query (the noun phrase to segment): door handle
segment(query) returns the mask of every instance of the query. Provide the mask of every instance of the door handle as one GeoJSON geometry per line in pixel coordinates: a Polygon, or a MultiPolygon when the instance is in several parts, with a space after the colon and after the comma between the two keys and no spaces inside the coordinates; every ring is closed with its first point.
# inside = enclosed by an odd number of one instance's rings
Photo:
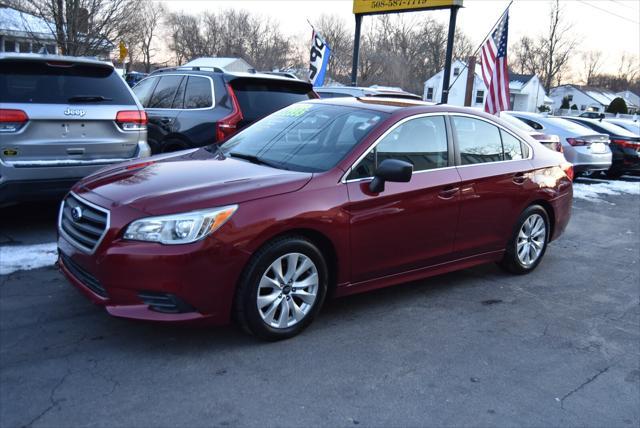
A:
{"type": "Polygon", "coordinates": [[[446,187],[439,192],[439,197],[442,199],[449,199],[455,196],[455,194],[459,191],[459,187],[446,187]]]}
{"type": "Polygon", "coordinates": [[[167,117],[164,117],[160,119],[160,122],[164,124],[168,124],[172,122],[172,119],[167,117]]]}
{"type": "Polygon", "coordinates": [[[513,182],[516,184],[524,184],[524,183],[526,180],[525,174],[520,172],[518,173],[516,173],[513,177],[513,182]]]}

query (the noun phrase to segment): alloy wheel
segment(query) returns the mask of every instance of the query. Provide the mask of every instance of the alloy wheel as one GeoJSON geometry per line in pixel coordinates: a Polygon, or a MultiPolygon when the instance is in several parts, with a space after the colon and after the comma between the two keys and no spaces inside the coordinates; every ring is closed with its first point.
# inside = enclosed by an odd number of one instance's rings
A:
{"type": "Polygon", "coordinates": [[[263,321],[272,328],[286,328],[291,327],[302,321],[312,308],[316,300],[319,287],[319,280],[317,267],[309,257],[301,253],[288,253],[275,260],[267,269],[262,276],[258,285],[257,302],[258,311],[263,321]]]}
{"type": "Polygon", "coordinates": [[[524,222],[519,231],[516,245],[517,255],[518,259],[522,265],[528,267],[534,264],[539,258],[544,248],[546,239],[546,225],[544,220],[541,215],[536,213],[528,217],[524,222]]]}

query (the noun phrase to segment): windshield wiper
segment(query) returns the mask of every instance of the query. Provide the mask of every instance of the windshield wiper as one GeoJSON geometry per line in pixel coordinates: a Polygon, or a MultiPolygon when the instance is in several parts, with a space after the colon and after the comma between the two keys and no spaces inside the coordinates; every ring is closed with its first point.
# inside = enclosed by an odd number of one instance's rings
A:
{"type": "Polygon", "coordinates": [[[98,95],[77,95],[79,96],[75,96],[68,98],[68,102],[95,102],[110,101],[113,99],[98,95]]]}
{"type": "Polygon", "coordinates": [[[265,165],[276,168],[281,168],[270,162],[266,161],[265,160],[254,155],[242,153],[232,152],[228,153],[228,157],[229,156],[246,160],[252,163],[265,165]]]}

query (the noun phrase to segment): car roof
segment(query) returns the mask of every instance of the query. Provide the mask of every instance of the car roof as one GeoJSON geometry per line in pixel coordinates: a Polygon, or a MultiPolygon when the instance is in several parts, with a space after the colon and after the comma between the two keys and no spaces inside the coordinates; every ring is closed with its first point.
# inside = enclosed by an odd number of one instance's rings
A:
{"type": "Polygon", "coordinates": [[[226,71],[217,67],[195,66],[180,66],[176,67],[170,67],[159,69],[154,71],[149,75],[157,75],[165,73],[183,73],[207,75],[215,74],[224,76],[228,80],[233,80],[234,78],[265,79],[283,82],[287,82],[306,83],[310,85],[308,82],[281,75],[256,72],[238,72],[226,71]]]}
{"type": "Polygon", "coordinates": [[[418,97],[420,96],[403,90],[398,90],[390,88],[374,88],[368,87],[346,86],[335,86],[325,86],[314,88],[315,91],[319,93],[326,92],[340,92],[348,93],[363,92],[367,95],[372,94],[382,94],[391,96],[394,95],[408,95],[418,97]]]}
{"type": "Polygon", "coordinates": [[[500,122],[499,118],[484,112],[478,109],[467,107],[461,107],[445,104],[437,104],[430,102],[402,98],[378,97],[342,97],[340,98],[322,98],[305,101],[302,101],[306,103],[313,103],[351,107],[379,111],[388,113],[405,112],[408,114],[433,113],[462,113],[489,119],[495,121],[500,122]]]}
{"type": "Polygon", "coordinates": [[[67,56],[61,55],[26,53],[9,53],[5,52],[0,54],[0,60],[30,61],[33,62],[54,62],[58,61],[69,62],[80,64],[94,65],[104,67],[114,68],[110,62],[103,61],[96,58],[90,57],[67,56]]]}

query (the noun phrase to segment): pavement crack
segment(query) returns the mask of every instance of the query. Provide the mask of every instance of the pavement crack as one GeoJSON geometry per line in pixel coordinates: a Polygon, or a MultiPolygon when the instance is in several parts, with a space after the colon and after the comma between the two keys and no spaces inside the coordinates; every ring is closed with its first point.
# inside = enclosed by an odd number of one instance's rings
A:
{"type": "Polygon", "coordinates": [[[564,409],[564,401],[569,397],[582,389],[587,385],[594,381],[601,375],[607,372],[612,366],[608,366],[603,369],[598,371],[595,375],[589,378],[579,386],[569,392],[559,399],[560,403],[562,409],[564,409]]]}
{"type": "Polygon", "coordinates": [[[30,427],[47,414],[51,410],[58,407],[59,403],[65,399],[55,399],[55,394],[58,389],[62,386],[68,377],[71,373],[71,371],[67,369],[67,373],[65,373],[58,382],[51,390],[49,396],[50,405],[39,414],[26,424],[25,423],[25,427],[30,427]]]}

